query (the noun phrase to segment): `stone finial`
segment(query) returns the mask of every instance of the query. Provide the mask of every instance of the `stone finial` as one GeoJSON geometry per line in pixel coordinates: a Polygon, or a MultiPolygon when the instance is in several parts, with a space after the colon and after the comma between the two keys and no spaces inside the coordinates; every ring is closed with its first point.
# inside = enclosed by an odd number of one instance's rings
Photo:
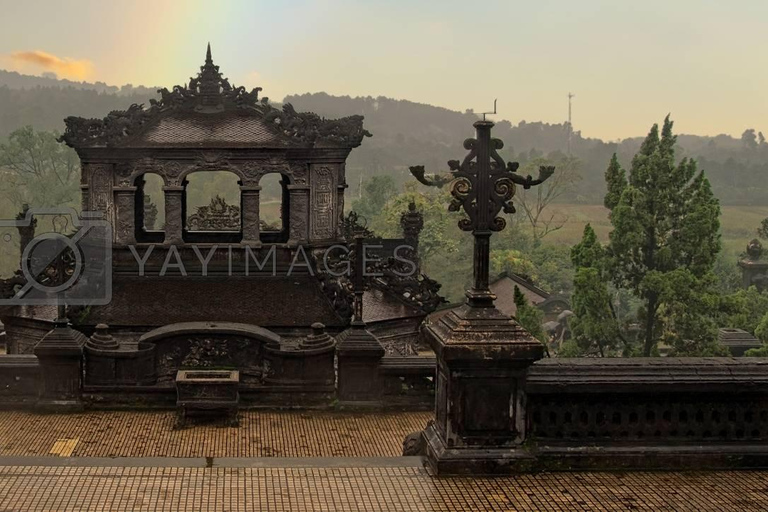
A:
{"type": "Polygon", "coordinates": [[[119,344],[108,331],[109,327],[108,325],[103,323],[96,325],[94,334],[89,339],[87,343],[88,348],[92,348],[100,350],[116,350],[119,348],[119,344]]]}
{"type": "Polygon", "coordinates": [[[749,260],[756,261],[760,259],[763,252],[763,248],[761,242],[756,238],[748,243],[746,250],[747,256],[749,260]]]}
{"type": "Polygon", "coordinates": [[[325,332],[325,325],[319,322],[315,322],[311,326],[313,333],[300,342],[300,348],[305,349],[316,349],[330,347],[335,343],[332,337],[325,332]]]}
{"type": "Polygon", "coordinates": [[[416,209],[416,205],[415,202],[411,201],[408,206],[408,210],[401,215],[400,221],[404,236],[407,239],[418,240],[419,235],[423,228],[424,222],[422,213],[416,209]]]}

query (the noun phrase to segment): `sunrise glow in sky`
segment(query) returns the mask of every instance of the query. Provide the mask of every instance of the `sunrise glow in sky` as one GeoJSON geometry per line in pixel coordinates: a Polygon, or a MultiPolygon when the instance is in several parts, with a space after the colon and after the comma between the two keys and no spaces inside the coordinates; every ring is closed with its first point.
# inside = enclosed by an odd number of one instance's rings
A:
{"type": "Polygon", "coordinates": [[[334,95],[385,96],[427,103],[456,110],[492,108],[493,98],[499,98],[499,118],[558,123],[567,119],[567,94],[574,91],[574,127],[586,136],[614,139],[646,134],[649,126],[671,111],[680,132],[707,135],[726,133],[737,136],[748,127],[768,131],[768,1],[654,0],[637,1],[599,0],[388,1],[302,0],[261,1],[137,0],[126,2],[75,0],[71,2],[0,0],[0,68],[38,75],[48,71],[62,78],[122,84],[170,86],[187,81],[203,62],[206,42],[211,41],[214,60],[233,84],[264,88],[263,95],[279,101],[287,94],[324,91],[334,95]]]}

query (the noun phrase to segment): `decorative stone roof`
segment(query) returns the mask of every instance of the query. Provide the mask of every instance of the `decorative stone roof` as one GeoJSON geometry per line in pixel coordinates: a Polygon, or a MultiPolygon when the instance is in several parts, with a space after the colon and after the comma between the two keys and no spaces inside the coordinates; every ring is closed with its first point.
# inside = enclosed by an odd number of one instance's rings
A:
{"type": "Polygon", "coordinates": [[[209,44],[205,62],[196,78],[191,78],[188,85],[177,85],[171,90],[164,88],[159,90],[160,100],[150,100],[149,108],[134,103],[126,111],[112,111],[103,119],[87,119],[79,117],[65,118],[66,130],[61,140],[73,148],[94,147],[176,147],[180,146],[275,147],[297,146],[302,147],[338,147],[353,148],[359,146],[363,137],[371,135],[363,127],[363,116],[356,115],[334,120],[325,119],[313,113],[299,113],[289,103],[278,109],[270,105],[268,98],[259,98],[260,87],[249,92],[243,87],[232,86],[213,63],[209,44]]]}

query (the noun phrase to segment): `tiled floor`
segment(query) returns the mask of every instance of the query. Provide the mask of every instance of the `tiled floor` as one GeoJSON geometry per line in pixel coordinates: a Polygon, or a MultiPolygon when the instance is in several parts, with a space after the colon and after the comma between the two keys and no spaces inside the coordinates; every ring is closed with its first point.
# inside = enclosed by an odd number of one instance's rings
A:
{"type": "Polygon", "coordinates": [[[567,511],[640,510],[657,511],[755,511],[768,509],[768,472],[669,473],[566,473],[527,475],[499,478],[432,478],[424,469],[411,467],[327,468],[187,468],[151,467],[147,468],[39,467],[0,467],[0,510],[13,512],[96,510],[123,511],[242,511],[251,510],[296,512],[307,511],[474,511],[505,511],[512,510],[567,511]]]}
{"type": "Polygon", "coordinates": [[[547,473],[498,478],[434,478],[421,465],[419,459],[399,459],[404,434],[423,428],[432,413],[371,413],[243,411],[240,429],[201,424],[184,430],[173,430],[173,412],[95,412],[65,415],[41,415],[18,412],[0,412],[0,512],[45,511],[248,511],[447,511],[572,510],[733,511],[768,510],[768,471],[688,473],[650,472],[612,473],[547,473]],[[92,459],[84,457],[138,457],[142,459],[92,459]],[[342,464],[340,457],[353,457],[342,464]],[[239,457],[269,457],[261,460],[239,457]],[[168,459],[150,459],[146,457],[172,457],[168,459]]]}
{"type": "Polygon", "coordinates": [[[80,414],[58,414],[44,415],[21,412],[0,411],[0,456],[18,456],[49,455],[58,440],[76,440],[71,456],[94,457],[330,457],[337,456],[356,457],[401,456],[403,439],[409,433],[423,429],[432,416],[431,412],[385,413],[358,414],[314,411],[250,411],[240,411],[240,428],[228,428],[209,423],[181,430],[173,430],[175,417],[172,411],[146,412],[92,412],[80,414]]]}

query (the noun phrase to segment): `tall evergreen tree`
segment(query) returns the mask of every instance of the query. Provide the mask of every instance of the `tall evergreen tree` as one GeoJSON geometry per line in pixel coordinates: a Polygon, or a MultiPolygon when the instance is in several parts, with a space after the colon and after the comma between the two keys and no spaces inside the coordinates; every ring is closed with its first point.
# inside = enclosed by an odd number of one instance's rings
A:
{"type": "Polygon", "coordinates": [[[605,252],[590,224],[586,224],[584,231],[582,241],[571,249],[571,258],[575,271],[573,293],[571,299],[571,305],[574,315],[570,323],[571,335],[582,353],[591,353],[597,350],[601,356],[605,356],[606,352],[617,345],[621,337],[617,319],[611,304],[611,297],[608,287],[608,281],[606,269],[605,252]]]}
{"type": "MultiPolygon", "coordinates": [[[[608,249],[609,265],[616,287],[630,289],[643,303],[644,355],[649,356],[661,339],[667,341],[695,339],[704,342],[714,337],[714,328],[690,330],[698,318],[706,317],[706,303],[699,308],[686,308],[683,301],[692,294],[705,294],[711,281],[711,273],[720,247],[719,220],[720,208],[703,173],[697,171],[695,161],[685,158],[675,165],[675,138],[672,132],[672,121],[667,116],[660,135],[658,125],[654,125],[634,158],[627,179],[614,158],[606,174],[609,195],[606,199],[613,228],[608,249]]],[[[701,325],[710,325],[702,320],[701,325]]]]}
{"type": "Polygon", "coordinates": [[[620,165],[616,154],[614,153],[605,174],[605,178],[608,189],[604,199],[604,206],[610,210],[613,210],[619,202],[621,195],[627,184],[626,175],[625,171],[620,165]]]}

